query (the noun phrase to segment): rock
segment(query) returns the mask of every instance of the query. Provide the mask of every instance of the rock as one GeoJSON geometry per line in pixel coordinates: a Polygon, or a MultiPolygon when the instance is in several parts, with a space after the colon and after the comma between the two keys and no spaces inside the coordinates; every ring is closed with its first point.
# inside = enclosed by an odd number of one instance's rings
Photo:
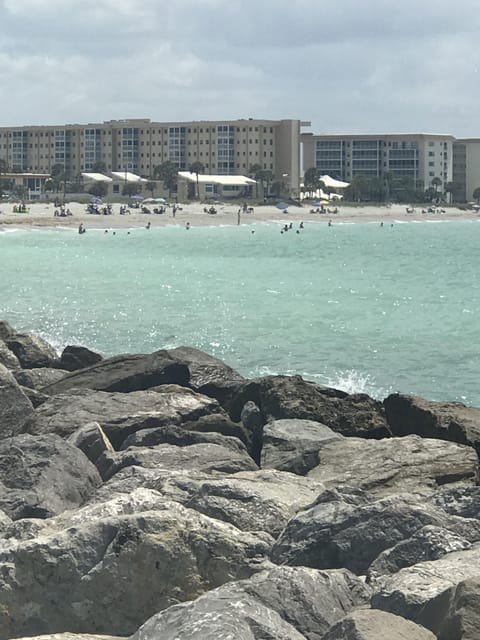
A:
{"type": "Polygon", "coordinates": [[[35,390],[39,390],[48,385],[56,382],[64,377],[66,373],[65,370],[45,367],[40,368],[20,369],[13,369],[12,374],[21,386],[30,388],[35,390]]]}
{"type": "Polygon", "coordinates": [[[360,436],[370,438],[388,437],[390,433],[386,423],[382,404],[363,394],[351,395],[303,380],[300,376],[268,376],[242,383],[238,388],[233,398],[225,407],[234,421],[239,421],[245,402],[252,401],[260,408],[264,423],[280,419],[302,419],[323,423],[334,431],[347,436],[360,436]]]}
{"type": "Polygon", "coordinates": [[[97,467],[103,479],[107,480],[127,466],[160,467],[173,470],[180,469],[196,470],[208,473],[216,472],[221,473],[235,473],[239,471],[258,469],[251,457],[245,452],[235,451],[230,448],[216,444],[201,443],[183,447],[165,444],[150,448],[133,447],[124,451],[116,452],[104,452],[97,461],[97,467]]]}
{"type": "MultiPolygon", "coordinates": [[[[400,542],[393,547],[384,551],[373,561],[368,570],[367,579],[371,580],[382,575],[393,574],[405,567],[429,560],[436,560],[446,554],[471,548],[471,542],[458,534],[443,527],[432,525],[426,525],[418,530],[409,538],[400,542]]],[[[477,522],[477,540],[480,540],[480,522],[477,522]]]]}
{"type": "Polygon", "coordinates": [[[250,451],[251,449],[251,433],[240,424],[232,421],[225,415],[221,413],[213,413],[204,415],[195,420],[189,420],[187,425],[189,430],[203,432],[215,432],[225,436],[229,436],[236,437],[244,443],[250,451]]]}
{"type": "Polygon", "coordinates": [[[33,420],[35,415],[33,407],[30,401],[20,387],[11,373],[7,368],[0,364],[0,442],[4,438],[13,436],[24,431],[27,425],[33,420]]]}
{"type": "Polygon", "coordinates": [[[60,359],[60,366],[64,369],[71,372],[79,370],[96,364],[102,361],[104,356],[83,346],[69,345],[63,349],[60,359]]]}
{"type": "Polygon", "coordinates": [[[309,472],[308,476],[321,482],[327,487],[353,486],[361,488],[376,496],[384,496],[392,493],[405,492],[417,492],[435,488],[441,485],[472,485],[477,483],[478,471],[478,459],[473,448],[464,445],[416,436],[408,436],[401,438],[389,438],[381,440],[368,440],[353,437],[326,442],[319,450],[320,464],[309,472]]]}
{"type": "Polygon", "coordinates": [[[384,640],[388,637],[388,640],[435,640],[435,636],[425,628],[399,616],[373,609],[362,609],[351,613],[333,626],[322,638],[322,640],[384,640]]]}
{"type": "Polygon", "coordinates": [[[342,438],[329,428],[320,423],[308,420],[285,419],[272,421],[266,424],[263,429],[263,445],[261,455],[261,467],[278,469],[304,475],[319,464],[318,450],[320,445],[329,440],[342,438]]]}
{"type": "Polygon", "coordinates": [[[65,514],[45,523],[47,527],[38,540],[12,541],[3,545],[0,555],[0,590],[3,596],[0,611],[0,640],[23,635],[58,632],[67,629],[76,633],[123,635],[131,634],[153,614],[181,601],[190,600],[226,582],[246,578],[261,570],[272,539],[266,534],[242,533],[234,527],[206,517],[175,503],[166,502],[153,492],[141,492],[122,502],[85,507],[72,514],[65,514]]]}
{"type": "Polygon", "coordinates": [[[399,436],[414,434],[427,438],[436,438],[471,445],[480,453],[480,408],[468,407],[461,403],[431,401],[419,397],[396,393],[389,396],[384,400],[384,405],[388,423],[393,433],[399,436]]]}
{"type": "Polygon", "coordinates": [[[189,372],[189,386],[197,392],[213,397],[218,391],[222,392],[224,385],[230,383],[243,381],[244,379],[239,373],[222,361],[206,353],[195,348],[184,346],[167,350],[168,355],[174,360],[187,365],[189,372]]]}
{"type": "Polygon", "coordinates": [[[441,487],[441,488],[433,494],[432,499],[435,505],[451,515],[456,515],[465,518],[478,518],[480,513],[480,486],[460,486],[448,487],[441,487]]]}
{"type": "Polygon", "coordinates": [[[422,622],[430,627],[439,640],[474,640],[478,638],[480,626],[480,575],[460,582],[455,586],[445,591],[427,605],[421,614],[422,622]]]}
{"type": "Polygon", "coordinates": [[[240,419],[242,423],[246,429],[253,432],[263,428],[264,422],[261,412],[259,408],[255,403],[251,401],[247,401],[243,407],[240,415],[240,419]]]}
{"type": "Polygon", "coordinates": [[[67,442],[80,449],[94,465],[103,452],[113,452],[114,450],[109,440],[99,424],[95,422],[91,422],[80,427],[67,438],[67,442]]]}
{"type": "Polygon", "coordinates": [[[1,537],[6,529],[11,525],[12,521],[11,519],[4,511],[0,510],[0,537],[1,537]]]}
{"type": "Polygon", "coordinates": [[[189,382],[189,371],[187,365],[174,360],[164,349],[147,355],[135,354],[120,355],[108,358],[87,368],[67,374],[62,380],[45,387],[44,391],[50,395],[64,393],[73,388],[126,393],[143,390],[165,384],[177,384],[183,386],[187,386],[189,382]]]}
{"type": "Polygon", "coordinates": [[[43,404],[51,397],[47,395],[28,387],[20,386],[22,391],[31,403],[33,408],[35,409],[43,404]]]}
{"type": "Polygon", "coordinates": [[[127,437],[120,447],[121,451],[131,447],[153,447],[163,444],[169,444],[181,447],[204,443],[219,445],[238,453],[247,453],[246,448],[244,444],[236,438],[221,435],[217,433],[190,431],[187,424],[183,426],[171,425],[138,431],[127,437]]]}
{"type": "Polygon", "coordinates": [[[298,638],[313,640],[320,638],[330,625],[353,607],[367,602],[368,590],[359,580],[347,572],[321,572],[303,568],[295,569],[285,567],[268,569],[246,580],[230,583],[211,591],[192,602],[171,607],[147,621],[131,640],[148,640],[152,639],[173,640],[187,637],[199,640],[230,637],[235,639],[298,638]],[[224,635],[231,630],[232,635],[224,635]]]}
{"type": "Polygon", "coordinates": [[[448,554],[434,561],[427,561],[405,568],[394,574],[380,578],[375,585],[375,592],[371,600],[372,607],[391,612],[429,627],[431,615],[427,615],[432,602],[445,591],[454,587],[464,580],[471,578],[477,578],[479,574],[480,544],[475,544],[469,549],[448,554]]]}
{"type": "Polygon", "coordinates": [[[6,345],[0,338],[0,363],[8,369],[14,369],[20,367],[20,364],[17,357],[15,355],[6,345]]]}
{"type": "Polygon", "coordinates": [[[4,341],[6,340],[14,337],[16,333],[15,329],[6,321],[4,321],[0,320],[0,340],[4,341]]]}
{"type": "Polygon", "coordinates": [[[55,367],[58,363],[58,356],[54,348],[48,342],[37,336],[29,334],[16,333],[13,337],[4,339],[6,345],[16,356],[22,368],[28,369],[32,368],[51,367],[55,367]]]}
{"type": "Polygon", "coordinates": [[[22,434],[0,441],[0,508],[14,520],[29,517],[45,518],[81,505],[101,482],[98,472],[81,451],[54,435],[34,436],[22,434]]]}
{"type": "Polygon", "coordinates": [[[95,635],[89,634],[78,634],[66,632],[62,632],[64,633],[49,634],[37,636],[30,636],[27,638],[19,638],[16,640],[124,640],[124,638],[120,636],[95,635]]]}
{"type": "Polygon", "coordinates": [[[119,448],[127,437],[138,430],[169,425],[176,425],[195,420],[204,415],[223,411],[215,400],[198,394],[190,390],[174,386],[161,393],[151,390],[126,393],[97,391],[88,389],[73,389],[68,392],[55,395],[36,410],[35,419],[28,427],[28,431],[35,434],[52,433],[65,437],[87,423],[98,422],[110,440],[115,449],[119,448]]]}
{"type": "MultiPolygon", "coordinates": [[[[372,501],[367,494],[357,489],[324,491],[320,494],[313,506],[299,513],[291,519],[277,540],[272,550],[272,560],[279,564],[310,566],[316,568],[335,568],[344,567],[362,576],[373,563],[376,571],[390,571],[391,567],[384,567],[378,556],[387,549],[391,549],[403,541],[407,541],[428,525],[445,529],[465,538],[466,542],[480,541],[480,521],[464,519],[449,515],[439,509],[425,496],[417,496],[406,494],[390,496],[372,501]]],[[[397,546],[397,560],[399,564],[420,561],[422,553],[427,554],[431,540],[424,531],[423,548],[418,537],[416,550],[412,540],[402,552],[397,546]]],[[[375,571],[371,570],[370,578],[374,577],[375,571]]],[[[445,549],[448,543],[444,541],[445,549]]],[[[454,544],[452,535],[452,549],[454,544]]]]}

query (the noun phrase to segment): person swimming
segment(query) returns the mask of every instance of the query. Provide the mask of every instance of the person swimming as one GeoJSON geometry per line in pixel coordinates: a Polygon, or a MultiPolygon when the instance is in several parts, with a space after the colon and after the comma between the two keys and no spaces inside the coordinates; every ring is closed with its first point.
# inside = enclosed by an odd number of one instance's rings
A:
{"type": "Polygon", "coordinates": [[[190,229],[190,222],[186,222],[185,229],[188,230],[190,229]]]}

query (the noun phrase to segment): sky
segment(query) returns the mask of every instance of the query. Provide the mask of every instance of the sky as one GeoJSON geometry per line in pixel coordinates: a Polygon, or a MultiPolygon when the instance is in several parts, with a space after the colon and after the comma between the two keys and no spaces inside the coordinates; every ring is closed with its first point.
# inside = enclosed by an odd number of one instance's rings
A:
{"type": "Polygon", "coordinates": [[[0,0],[0,126],[85,123],[128,118],[149,118],[156,121],[211,120],[246,118],[297,118],[312,124],[303,130],[315,133],[448,133],[460,137],[480,137],[480,4],[479,0],[236,0],[25,0],[0,0]]]}

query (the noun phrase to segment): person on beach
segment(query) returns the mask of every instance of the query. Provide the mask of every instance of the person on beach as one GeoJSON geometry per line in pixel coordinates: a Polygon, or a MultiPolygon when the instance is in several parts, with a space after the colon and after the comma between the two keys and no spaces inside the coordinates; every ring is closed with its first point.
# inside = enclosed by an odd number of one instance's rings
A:
{"type": "Polygon", "coordinates": [[[237,214],[237,225],[240,225],[241,215],[241,208],[239,208],[237,214]]]}

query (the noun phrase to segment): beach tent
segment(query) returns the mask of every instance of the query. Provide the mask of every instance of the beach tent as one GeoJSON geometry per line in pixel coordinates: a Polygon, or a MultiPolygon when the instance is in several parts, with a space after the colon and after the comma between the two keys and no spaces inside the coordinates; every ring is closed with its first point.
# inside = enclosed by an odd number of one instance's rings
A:
{"type": "Polygon", "coordinates": [[[344,189],[348,187],[350,183],[335,179],[326,174],[321,176],[320,175],[320,179],[323,183],[328,189],[344,189]]]}

